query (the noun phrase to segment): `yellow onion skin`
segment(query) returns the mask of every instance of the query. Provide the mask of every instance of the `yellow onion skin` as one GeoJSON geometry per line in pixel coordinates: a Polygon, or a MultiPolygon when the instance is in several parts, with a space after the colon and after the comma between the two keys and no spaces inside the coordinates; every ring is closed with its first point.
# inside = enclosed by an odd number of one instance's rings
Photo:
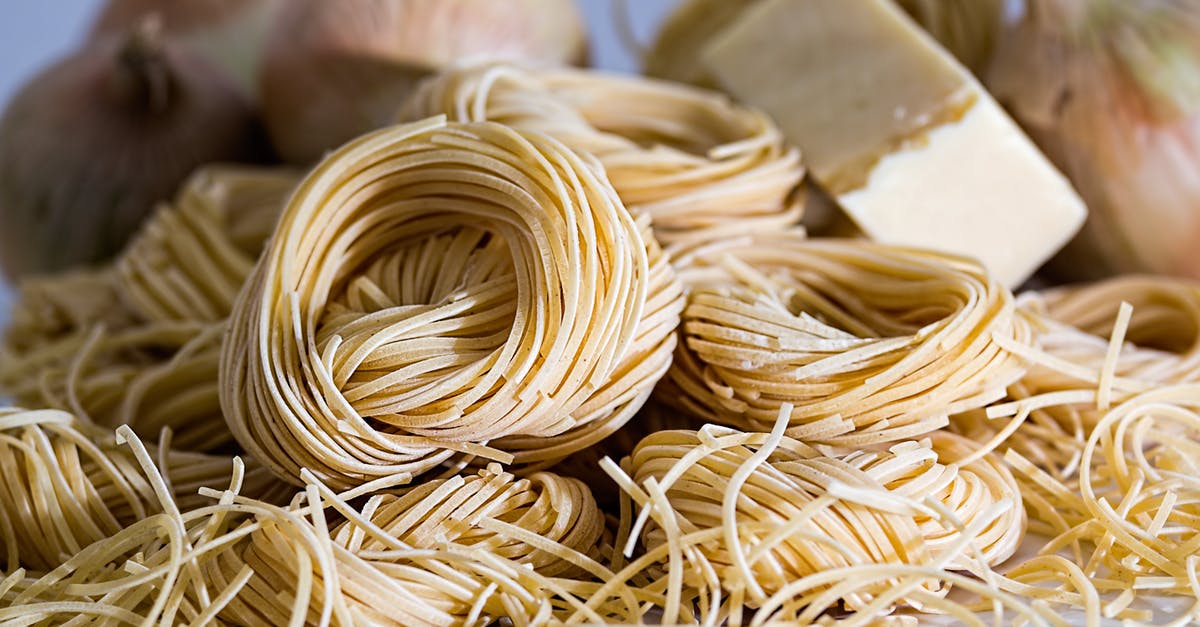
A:
{"type": "Polygon", "coordinates": [[[1093,280],[1124,273],[1150,273],[1200,278],[1200,4],[1168,0],[1030,0],[1025,17],[1004,34],[986,82],[989,88],[1075,186],[1089,206],[1089,216],[1081,232],[1049,263],[1044,273],[1058,281],[1093,280]]]}
{"type": "Polygon", "coordinates": [[[986,70],[994,53],[995,43],[1001,29],[1004,15],[1004,0],[896,0],[899,5],[973,73],[980,74],[986,70]]]}
{"type": "Polygon", "coordinates": [[[255,95],[258,70],[267,30],[280,4],[287,0],[107,0],[93,23],[88,38],[93,40],[118,35],[133,27],[148,15],[156,15],[161,19],[164,31],[177,43],[219,68],[236,81],[247,95],[255,95]]]}
{"type": "Polygon", "coordinates": [[[158,42],[149,54],[158,87],[149,91],[138,87],[140,70],[130,68],[126,60],[131,38],[108,38],[92,44],[43,71],[18,93],[0,119],[0,264],[10,279],[99,262],[114,255],[158,202],[171,197],[180,183],[199,165],[216,161],[261,161],[265,152],[261,129],[252,108],[222,74],[166,42],[158,42]]]}
{"type": "Polygon", "coordinates": [[[649,76],[686,83],[708,88],[716,88],[715,84],[701,60],[701,54],[709,42],[734,23],[744,11],[758,0],[684,0],[663,22],[654,40],[643,56],[643,72],[649,76]]]}
{"type": "Polygon", "coordinates": [[[584,21],[572,0],[290,0],[284,3],[269,34],[259,84],[267,129],[274,145],[284,160],[299,164],[312,163],[328,151],[361,134],[390,123],[399,107],[421,79],[456,61],[496,58],[539,64],[578,64],[587,57],[584,21]]]}

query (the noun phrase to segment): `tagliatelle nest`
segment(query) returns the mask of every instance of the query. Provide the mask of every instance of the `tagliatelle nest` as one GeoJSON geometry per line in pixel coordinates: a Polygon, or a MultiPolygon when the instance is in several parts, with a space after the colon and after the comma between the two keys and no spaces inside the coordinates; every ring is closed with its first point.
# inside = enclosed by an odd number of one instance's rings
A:
{"type": "Polygon", "coordinates": [[[398,116],[405,121],[442,113],[457,121],[496,121],[513,127],[545,132],[577,150],[590,152],[598,158],[626,207],[650,215],[656,237],[671,255],[699,243],[748,232],[775,231],[796,225],[801,217],[802,199],[792,197],[804,174],[797,149],[787,146],[779,129],[764,113],[734,104],[719,93],[651,79],[571,69],[523,69],[498,63],[450,69],[426,83],[413,95],[398,116]]]}
{"type": "MultiPolygon", "coordinates": [[[[188,510],[180,507],[146,447],[124,426],[126,455],[134,461],[140,484],[157,499],[156,511],[85,547],[54,571],[40,575],[18,568],[0,579],[0,621],[32,622],[106,618],[128,623],[277,625],[288,624],[488,625],[503,617],[518,625],[537,625],[567,621],[637,620],[645,610],[637,602],[657,600],[656,595],[624,589],[584,605],[612,573],[597,561],[601,530],[597,511],[585,484],[544,472],[521,479],[492,467],[474,474],[430,482],[403,496],[376,494],[357,507],[350,503],[368,492],[361,490],[338,494],[311,480],[289,505],[283,507],[239,494],[246,478],[239,460],[234,460],[227,490],[200,489],[208,504],[188,510]]],[[[386,490],[404,478],[393,475],[372,486],[386,490]]]]}
{"type": "Polygon", "coordinates": [[[299,173],[287,170],[223,167],[214,167],[194,175],[180,192],[174,203],[161,207],[130,242],[114,264],[122,294],[142,319],[158,322],[175,320],[221,322],[228,316],[232,303],[274,226],[283,203],[299,180],[299,173]]]}
{"type": "Polygon", "coordinates": [[[1014,403],[957,417],[951,427],[990,447],[1011,448],[1060,479],[1069,480],[1077,470],[1084,443],[1110,406],[1163,385],[1200,382],[1200,286],[1191,281],[1165,277],[1123,276],[1092,284],[1023,294],[1018,305],[1022,316],[1030,320],[1035,332],[1034,345],[1011,344],[1008,349],[1024,357],[1031,365],[1028,373],[1008,390],[1013,401],[1038,397],[1016,411],[1014,403]]]}
{"type": "Polygon", "coordinates": [[[335,500],[326,515],[346,520],[330,524],[326,549],[301,537],[307,525],[268,523],[248,536],[246,542],[214,562],[210,575],[214,582],[232,581],[246,565],[256,573],[220,616],[241,625],[285,624],[298,605],[312,613],[331,611],[338,615],[353,615],[376,624],[413,625],[463,621],[472,624],[469,616],[503,616],[524,605],[531,618],[538,613],[537,603],[512,601],[521,596],[503,572],[508,564],[528,567],[542,578],[583,574],[578,565],[565,558],[595,554],[603,528],[602,518],[586,486],[576,480],[540,472],[521,480],[494,467],[473,474],[428,482],[401,497],[376,494],[357,511],[335,500]],[[338,566],[317,568],[325,551],[338,566]],[[531,545],[515,536],[527,534],[538,539],[531,545]],[[320,552],[309,561],[299,551],[320,552]],[[493,570],[496,580],[488,580],[488,572],[493,570]],[[311,591],[328,589],[326,596],[311,591]],[[475,555],[493,557],[492,563],[475,555]],[[336,578],[325,575],[331,571],[339,573],[336,578]]]}
{"type": "MultiPolygon", "coordinates": [[[[1161,387],[1136,396],[1104,413],[1081,448],[1077,480],[1066,482],[1056,479],[1013,450],[1006,455],[1030,504],[1031,529],[1051,539],[1040,552],[1050,555],[1065,550],[1090,577],[1094,586],[1107,597],[1103,611],[1112,616],[1134,606],[1134,601],[1148,593],[1192,596],[1196,600],[1192,612],[1200,611],[1200,560],[1194,548],[1200,544],[1200,488],[1195,480],[1200,468],[1200,386],[1193,384],[1161,387]]],[[[1057,578],[1027,567],[1018,574],[1031,583],[1053,581],[1057,578]]],[[[1102,609],[1095,602],[1089,610],[1098,615],[1102,609]]]]}
{"type": "Polygon", "coordinates": [[[217,393],[217,367],[223,323],[232,301],[271,229],[284,199],[298,178],[295,173],[270,169],[214,166],[193,174],[172,203],[163,205],[151,216],[111,266],[33,279],[21,287],[0,360],[0,387],[22,405],[57,407],[109,427],[129,423],[143,437],[156,438],[162,426],[172,428],[181,447],[196,450],[216,450],[229,445],[231,438],[221,418],[217,393]]]}
{"type": "Polygon", "coordinates": [[[1012,295],[970,261],[938,254],[846,240],[807,240],[800,235],[784,233],[731,240],[702,248],[677,261],[689,293],[674,363],[659,397],[705,419],[760,431],[770,427],[783,404],[791,405],[787,435],[805,441],[852,447],[915,438],[947,425],[948,416],[1004,398],[1005,387],[1024,374],[1024,365],[997,341],[1028,342],[1031,333],[1024,320],[1016,316],[1012,295]]]}
{"type": "Polygon", "coordinates": [[[692,604],[707,616],[758,607],[754,625],[766,619],[810,621],[838,602],[847,610],[889,613],[893,605],[942,605],[944,574],[956,570],[974,571],[1000,563],[1014,553],[1024,533],[1025,519],[1013,476],[994,457],[960,465],[956,463],[971,450],[970,443],[948,434],[936,433],[933,439],[829,457],[782,434],[786,409],[772,434],[748,433],[711,425],[696,431],[664,431],[645,437],[618,471],[611,463],[608,469],[642,510],[637,520],[623,524],[621,537],[627,549],[639,538],[646,552],[641,561],[656,556],[663,573],[655,581],[673,587],[678,607],[667,606],[668,618],[692,604]],[[888,573],[887,566],[911,566],[913,571],[888,573]],[[827,574],[844,571],[845,578],[828,579],[827,574]]]}
{"type": "Polygon", "coordinates": [[[382,130],[354,141],[329,157],[302,183],[282,217],[278,231],[235,304],[221,364],[221,402],[230,428],[246,450],[294,483],[303,467],[339,490],[399,472],[421,474],[458,455],[524,463],[555,460],[587,446],[619,427],[639,406],[668,365],[681,297],[676,279],[645,230],[621,204],[598,165],[548,137],[488,123],[460,124],[434,119],[382,130]]]}
{"type": "MultiPolygon", "coordinates": [[[[21,567],[37,571],[52,570],[92,543],[105,539],[133,523],[160,512],[159,496],[143,478],[142,469],[132,452],[118,442],[112,434],[59,410],[0,410],[0,509],[6,516],[0,527],[0,559],[6,573],[21,567]]],[[[150,446],[147,453],[157,460],[177,507],[186,512],[210,501],[197,493],[201,487],[218,488],[227,486],[234,471],[232,458],[150,446]]],[[[292,491],[260,466],[246,475],[245,494],[274,501],[292,491]]]]}

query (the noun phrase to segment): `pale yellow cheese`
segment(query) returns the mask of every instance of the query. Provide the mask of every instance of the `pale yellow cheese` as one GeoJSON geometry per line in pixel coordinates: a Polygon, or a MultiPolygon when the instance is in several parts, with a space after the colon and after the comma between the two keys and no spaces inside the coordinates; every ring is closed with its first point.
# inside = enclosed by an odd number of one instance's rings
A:
{"type": "Polygon", "coordinates": [[[967,71],[889,0],[765,0],[751,8],[704,49],[703,62],[720,85],[736,97],[768,111],[804,153],[812,173],[867,235],[881,242],[935,249],[979,258],[1000,281],[1013,287],[1025,279],[1076,232],[1087,213],[1076,192],[967,71]]]}

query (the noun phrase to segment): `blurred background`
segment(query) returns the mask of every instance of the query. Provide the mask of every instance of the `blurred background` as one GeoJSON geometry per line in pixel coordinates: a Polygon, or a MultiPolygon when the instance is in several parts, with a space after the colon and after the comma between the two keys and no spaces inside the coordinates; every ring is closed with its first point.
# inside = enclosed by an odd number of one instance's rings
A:
{"type": "MultiPolygon", "coordinates": [[[[40,68],[70,51],[84,35],[94,16],[102,4],[102,0],[55,0],[51,2],[18,0],[0,22],[0,106],[6,104],[16,90],[40,68]]],[[[614,16],[621,2],[625,3],[637,35],[641,41],[647,41],[662,18],[678,0],[577,0],[585,13],[591,33],[592,58],[598,67],[624,71],[635,71],[638,67],[634,54],[622,43],[614,16]]]]}
{"type": "MultiPolygon", "coordinates": [[[[45,66],[73,50],[84,36],[102,4],[102,0],[55,0],[51,2],[23,0],[13,4],[0,24],[0,108],[4,107],[21,86],[45,66]]],[[[624,6],[638,41],[646,42],[651,38],[659,23],[678,0],[577,0],[585,14],[590,32],[591,58],[598,68],[632,72],[639,70],[636,53],[629,49],[622,37],[618,22],[618,13],[624,6]]],[[[7,322],[11,297],[10,288],[0,278],[0,328],[7,322]]]]}

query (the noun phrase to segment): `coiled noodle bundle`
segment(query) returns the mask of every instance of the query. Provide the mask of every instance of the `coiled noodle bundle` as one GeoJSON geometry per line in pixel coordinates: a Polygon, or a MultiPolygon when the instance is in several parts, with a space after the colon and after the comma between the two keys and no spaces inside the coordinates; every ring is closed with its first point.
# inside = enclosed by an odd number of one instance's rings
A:
{"type": "MultiPolygon", "coordinates": [[[[124,527],[161,511],[157,494],[143,478],[142,469],[129,449],[120,445],[112,434],[58,410],[0,409],[0,510],[6,514],[0,528],[0,563],[5,563],[5,572],[13,572],[19,567],[42,571],[55,568],[92,543],[119,532],[124,527]]],[[[151,445],[148,451],[157,458],[178,508],[187,512],[210,502],[197,494],[200,487],[221,488],[228,485],[233,472],[232,458],[177,450],[167,450],[151,445]]],[[[245,493],[273,501],[289,491],[278,489],[285,486],[260,467],[247,475],[245,493]]]]}
{"type": "MultiPolygon", "coordinates": [[[[602,530],[602,519],[586,486],[578,481],[540,472],[522,480],[492,467],[472,475],[428,482],[403,496],[375,495],[357,510],[340,503],[327,509],[329,554],[336,577],[315,568],[321,559],[296,559],[305,552],[323,553],[319,539],[311,545],[301,536],[308,526],[302,523],[267,524],[247,537],[246,542],[220,557],[209,572],[212,582],[231,581],[247,565],[256,573],[220,616],[239,625],[286,624],[298,603],[313,615],[339,607],[374,624],[416,625],[460,622],[473,612],[487,616],[504,616],[523,605],[504,598],[517,591],[496,564],[525,565],[544,578],[583,573],[564,555],[578,559],[594,551],[602,530]],[[554,547],[548,553],[514,537],[514,531],[539,536],[539,546],[554,547]],[[328,595],[304,593],[307,586],[319,590],[332,585],[328,595]],[[470,559],[470,554],[488,554],[494,561],[470,559]],[[489,569],[500,585],[489,586],[489,569]]],[[[537,604],[526,601],[527,607],[516,614],[537,615],[537,604]]],[[[536,591],[523,595],[534,600],[536,591]]]]}
{"type": "Polygon", "coordinates": [[[159,207],[110,266],[35,279],[22,288],[0,362],[0,386],[23,405],[61,408],[105,426],[128,424],[143,437],[156,438],[162,427],[171,427],[181,448],[210,451],[227,448],[233,438],[221,418],[217,393],[217,366],[221,333],[233,299],[272,229],[284,199],[298,179],[295,172],[265,168],[210,166],[191,175],[173,202],[159,207]]]}
{"type": "Polygon", "coordinates": [[[277,169],[214,166],[198,172],[190,178],[173,203],[159,208],[130,242],[115,263],[123,295],[141,318],[151,321],[181,320],[219,322],[227,317],[237,293],[270,234],[284,201],[299,179],[298,173],[277,169]]]}
{"type": "Polygon", "coordinates": [[[653,245],[604,179],[600,166],[549,138],[489,123],[455,124],[433,119],[380,131],[350,143],[328,158],[303,182],[284,213],[275,236],[237,300],[221,358],[221,401],[229,426],[244,447],[294,483],[302,467],[339,490],[397,472],[424,473],[458,454],[510,462],[512,455],[483,444],[514,436],[567,438],[554,443],[560,457],[589,444],[588,423],[608,421],[613,431],[637,409],[630,402],[649,393],[655,378],[623,376],[641,367],[625,358],[660,360],[649,371],[665,370],[674,318],[671,309],[647,311],[657,293],[679,290],[669,266],[652,272],[653,245]],[[639,337],[641,328],[658,329],[658,339],[639,337]],[[597,407],[588,404],[597,393],[612,401],[597,407]],[[630,387],[617,393],[607,387],[615,379],[630,387]],[[658,346],[649,353],[631,348],[658,346]]]}
{"type": "Polygon", "coordinates": [[[399,118],[410,120],[443,113],[458,121],[493,121],[550,134],[575,149],[590,152],[598,157],[623,202],[632,210],[642,210],[651,217],[656,237],[672,255],[681,248],[726,236],[755,231],[773,231],[797,224],[801,216],[802,204],[791,196],[804,175],[798,150],[786,146],[779,128],[761,112],[732,104],[725,96],[706,90],[644,78],[568,69],[523,69],[507,65],[487,64],[451,69],[425,83],[403,108],[399,118]]]}
{"type": "MultiPolygon", "coordinates": [[[[689,562],[663,565],[681,570],[682,583],[699,595],[716,584],[754,608],[780,591],[829,570],[892,564],[966,569],[978,559],[995,566],[1012,555],[1023,537],[1025,519],[1013,476],[995,459],[978,460],[961,467],[954,462],[970,445],[948,434],[936,434],[932,441],[899,443],[886,450],[871,449],[830,457],[780,433],[746,433],[710,424],[698,431],[664,431],[646,437],[623,464],[633,482],[625,487],[642,508],[642,516],[632,527],[649,552],[670,544],[689,562]]],[[[897,585],[900,578],[880,578],[866,586],[837,586],[846,609],[859,610],[879,594],[897,585]]],[[[919,587],[922,594],[940,596],[946,591],[933,577],[919,587]]],[[[804,608],[813,597],[787,600],[787,605],[804,608]]],[[[818,585],[808,591],[814,596],[831,587],[818,585]]],[[[920,607],[919,595],[905,602],[920,607]]]]}
{"type": "Polygon", "coordinates": [[[851,447],[914,438],[946,425],[950,415],[1003,399],[1005,388],[1025,371],[1021,362],[997,343],[996,335],[1017,342],[1028,342],[1029,326],[1015,314],[1012,295],[972,262],[942,255],[856,241],[810,240],[787,233],[732,240],[701,249],[681,261],[681,277],[690,289],[676,358],[660,397],[706,419],[755,430],[767,430],[784,404],[792,405],[787,435],[807,441],[851,447]]]}
{"type": "Polygon", "coordinates": [[[1086,285],[1022,294],[1019,304],[1020,314],[1030,320],[1035,331],[1035,345],[1012,344],[1009,349],[1027,359],[1031,366],[1021,380],[1008,388],[1013,402],[990,410],[991,418],[980,411],[956,418],[952,428],[977,440],[1016,451],[1060,479],[1070,479],[1078,468],[1084,444],[1109,407],[1158,386],[1200,382],[1200,286],[1185,280],[1166,277],[1126,276],[1086,285]],[[1039,401],[1017,408],[1021,401],[1051,394],[1073,395],[1080,400],[1039,401]]]}

